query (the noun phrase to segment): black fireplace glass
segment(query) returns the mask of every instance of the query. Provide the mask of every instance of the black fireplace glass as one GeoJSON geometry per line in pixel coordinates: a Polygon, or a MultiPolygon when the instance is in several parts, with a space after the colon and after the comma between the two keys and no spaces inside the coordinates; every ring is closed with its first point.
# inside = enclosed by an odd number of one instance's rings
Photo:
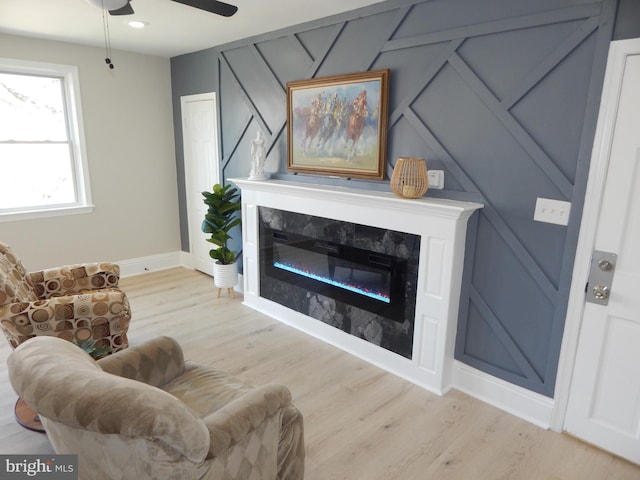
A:
{"type": "Polygon", "coordinates": [[[264,244],[264,263],[267,275],[308,289],[346,303],[387,317],[400,322],[404,322],[404,311],[405,297],[401,287],[406,281],[406,261],[392,256],[330,241],[313,238],[298,234],[265,228],[263,232],[264,244]]]}
{"type": "Polygon", "coordinates": [[[413,336],[421,237],[417,235],[361,224],[260,206],[259,211],[259,296],[410,359],[412,355],[413,336]]]}

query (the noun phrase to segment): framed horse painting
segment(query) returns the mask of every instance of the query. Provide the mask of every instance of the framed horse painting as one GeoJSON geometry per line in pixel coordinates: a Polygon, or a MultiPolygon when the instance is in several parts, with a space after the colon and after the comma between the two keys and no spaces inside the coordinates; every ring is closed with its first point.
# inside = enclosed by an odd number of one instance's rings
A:
{"type": "Polygon", "coordinates": [[[287,112],[288,170],[293,172],[383,180],[385,175],[389,87],[389,69],[287,82],[287,112]]]}

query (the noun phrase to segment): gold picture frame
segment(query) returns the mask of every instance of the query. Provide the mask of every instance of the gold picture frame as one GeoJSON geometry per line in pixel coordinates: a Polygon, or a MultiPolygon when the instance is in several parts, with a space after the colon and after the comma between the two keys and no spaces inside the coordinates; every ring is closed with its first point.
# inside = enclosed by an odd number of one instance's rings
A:
{"type": "Polygon", "coordinates": [[[294,172],[380,180],[385,178],[387,138],[389,86],[389,69],[371,71],[288,82],[286,86],[287,96],[287,134],[288,170],[294,172]]]}

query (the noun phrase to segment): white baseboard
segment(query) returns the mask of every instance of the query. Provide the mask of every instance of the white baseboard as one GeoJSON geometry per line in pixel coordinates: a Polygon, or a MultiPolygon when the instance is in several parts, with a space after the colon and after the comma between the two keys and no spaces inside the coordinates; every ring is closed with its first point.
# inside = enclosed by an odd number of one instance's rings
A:
{"type": "MultiPolygon", "coordinates": [[[[147,273],[153,271],[159,271],[177,267],[182,267],[190,269],[194,269],[192,258],[190,252],[179,251],[137,258],[127,260],[123,260],[116,262],[120,267],[122,278],[135,275],[147,273]]],[[[238,284],[234,287],[234,291],[243,294],[243,275],[239,274],[238,284]]]]}
{"type": "Polygon", "coordinates": [[[120,266],[121,273],[121,277],[131,276],[149,272],[163,270],[181,266],[187,268],[193,268],[191,265],[191,256],[188,252],[177,251],[160,254],[114,262],[120,266]]]}
{"type": "Polygon", "coordinates": [[[476,398],[545,429],[550,428],[554,404],[554,400],[497,378],[457,361],[454,361],[453,383],[455,388],[476,398]]]}

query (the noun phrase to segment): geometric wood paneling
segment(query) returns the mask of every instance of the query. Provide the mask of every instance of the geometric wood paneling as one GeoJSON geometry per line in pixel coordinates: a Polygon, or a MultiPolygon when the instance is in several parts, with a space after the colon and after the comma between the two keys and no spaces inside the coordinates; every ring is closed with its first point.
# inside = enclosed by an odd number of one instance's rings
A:
{"type": "MultiPolygon", "coordinates": [[[[219,93],[223,178],[248,176],[250,168],[250,144],[257,129],[267,137],[267,169],[278,178],[309,182],[309,178],[287,174],[285,85],[287,81],[382,68],[391,68],[387,178],[398,156],[423,156],[431,169],[445,170],[445,190],[430,190],[426,195],[481,202],[486,206],[479,213],[477,232],[472,250],[457,337],[456,358],[479,369],[542,394],[552,397],[588,166],[606,54],[615,12],[615,1],[527,0],[435,0],[427,1],[388,1],[365,9],[212,49],[217,66],[215,88],[219,93]],[[568,227],[532,221],[537,196],[572,202],[572,213],[568,227]]],[[[313,182],[377,190],[389,188],[387,183],[317,177],[313,182]]]]}

